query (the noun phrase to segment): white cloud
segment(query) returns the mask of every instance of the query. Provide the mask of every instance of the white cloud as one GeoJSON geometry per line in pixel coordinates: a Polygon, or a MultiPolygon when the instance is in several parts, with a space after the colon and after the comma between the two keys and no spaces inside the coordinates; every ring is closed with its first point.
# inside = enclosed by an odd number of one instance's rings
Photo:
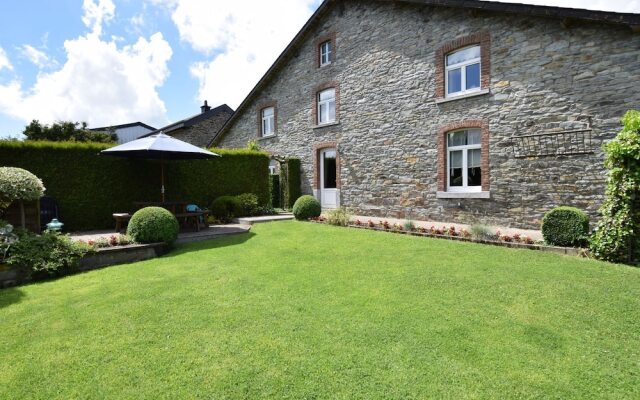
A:
{"type": "Polygon", "coordinates": [[[185,0],[170,0],[163,3],[172,10],[172,18],[179,31],[180,38],[196,50],[206,55],[213,55],[213,59],[192,64],[190,71],[199,81],[198,102],[207,99],[212,104],[226,103],[235,109],[298,31],[313,12],[314,0],[278,0],[262,1],[238,0],[231,2],[200,2],[185,0]],[[286,9],[286,17],[282,12],[286,9]]]}
{"type": "Polygon", "coordinates": [[[120,124],[139,120],[151,124],[162,125],[167,122],[165,106],[156,89],[163,84],[169,74],[167,63],[172,55],[172,49],[160,33],[153,34],[149,39],[140,37],[136,43],[119,48],[115,40],[108,41],[100,39],[101,25],[108,15],[113,16],[114,10],[85,1],[85,15],[83,19],[92,32],[65,42],[66,60],[63,66],[55,71],[38,74],[35,84],[29,88],[23,88],[21,82],[16,80],[0,87],[0,112],[27,122],[34,118],[48,124],[57,120],[87,121],[90,126],[120,124]]]}
{"type": "Polygon", "coordinates": [[[0,47],[0,71],[5,68],[9,70],[13,70],[13,67],[9,60],[7,55],[3,48],[0,47]]]}
{"type": "Polygon", "coordinates": [[[51,64],[51,62],[49,58],[45,52],[37,49],[30,45],[23,45],[20,49],[22,55],[35,65],[41,68],[51,64]]]}
{"type": "Polygon", "coordinates": [[[84,14],[82,18],[83,23],[92,30],[92,35],[101,36],[103,23],[110,21],[115,16],[115,6],[112,0],[98,0],[97,4],[92,0],[84,0],[83,7],[84,14]]]}

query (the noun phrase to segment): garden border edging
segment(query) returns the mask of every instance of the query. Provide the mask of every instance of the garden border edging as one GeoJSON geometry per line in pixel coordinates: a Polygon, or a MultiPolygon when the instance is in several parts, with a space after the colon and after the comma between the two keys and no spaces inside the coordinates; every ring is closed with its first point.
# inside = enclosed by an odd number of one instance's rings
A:
{"type": "MultiPolygon", "coordinates": [[[[72,273],[64,275],[71,275],[75,273],[88,271],[110,266],[135,262],[158,257],[167,253],[170,247],[164,243],[152,243],[150,244],[135,244],[97,249],[84,255],[79,261],[78,266],[72,273]]],[[[10,287],[33,282],[39,281],[40,279],[35,280],[28,276],[27,273],[18,269],[5,264],[0,264],[0,288],[10,287]]]]}

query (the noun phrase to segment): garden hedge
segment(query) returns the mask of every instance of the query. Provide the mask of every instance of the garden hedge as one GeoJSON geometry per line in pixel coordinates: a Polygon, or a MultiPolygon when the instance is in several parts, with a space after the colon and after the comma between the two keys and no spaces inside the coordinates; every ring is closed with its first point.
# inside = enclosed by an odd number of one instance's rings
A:
{"type": "Polygon", "coordinates": [[[301,195],[301,163],[299,159],[295,158],[289,158],[282,164],[281,175],[281,189],[283,193],[282,197],[283,199],[283,208],[291,209],[296,201],[301,195]]]}
{"type": "MultiPolygon", "coordinates": [[[[47,195],[58,200],[61,221],[65,223],[65,230],[83,230],[109,228],[113,227],[112,212],[134,212],[133,201],[160,201],[160,165],[157,161],[139,160],[97,155],[100,151],[112,145],[92,143],[58,142],[0,141],[0,166],[9,166],[27,169],[41,179],[47,189],[47,195]]],[[[166,161],[165,172],[166,201],[184,200],[206,207],[214,199],[222,195],[236,195],[244,193],[257,194],[260,205],[268,205],[270,198],[268,165],[269,159],[267,153],[245,150],[211,149],[222,157],[211,160],[183,161],[166,161]]]]}

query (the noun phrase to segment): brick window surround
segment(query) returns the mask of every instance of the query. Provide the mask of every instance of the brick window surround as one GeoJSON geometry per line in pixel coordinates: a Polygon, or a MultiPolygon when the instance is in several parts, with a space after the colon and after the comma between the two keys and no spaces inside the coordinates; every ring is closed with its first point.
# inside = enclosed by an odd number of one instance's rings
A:
{"type": "Polygon", "coordinates": [[[436,98],[440,99],[445,98],[445,62],[446,55],[461,48],[473,45],[480,45],[480,56],[481,62],[480,81],[481,85],[480,89],[488,89],[490,81],[490,35],[486,30],[469,35],[457,38],[444,44],[437,49],[435,53],[435,66],[436,98]]]}
{"type": "Polygon", "coordinates": [[[329,149],[336,149],[336,188],[339,189],[341,188],[340,160],[340,154],[338,150],[338,146],[337,142],[333,141],[324,142],[318,143],[313,146],[313,176],[314,178],[312,183],[313,189],[320,189],[320,169],[319,171],[320,163],[320,155],[322,150],[329,149]]]}
{"type": "Polygon", "coordinates": [[[333,65],[336,59],[336,32],[331,32],[318,38],[315,43],[315,55],[314,64],[316,68],[321,68],[320,61],[320,45],[325,42],[330,41],[331,43],[331,64],[323,66],[323,68],[328,66],[333,65]]]}
{"type": "Polygon", "coordinates": [[[481,182],[481,191],[490,191],[489,150],[489,124],[487,119],[477,119],[475,120],[465,120],[448,124],[441,127],[438,131],[437,145],[438,153],[437,160],[438,158],[437,178],[438,186],[437,191],[442,192],[447,191],[447,134],[453,131],[470,128],[481,129],[481,169],[482,173],[481,182]]]}
{"type": "Polygon", "coordinates": [[[327,81],[320,84],[314,88],[313,96],[312,109],[312,124],[317,127],[318,123],[318,118],[317,114],[318,108],[318,94],[322,91],[326,89],[335,88],[335,123],[339,122],[340,118],[339,108],[340,102],[340,87],[338,81],[327,81]]]}
{"type": "Polygon", "coordinates": [[[273,100],[269,100],[271,101],[266,101],[261,103],[257,105],[256,109],[257,119],[257,138],[263,138],[262,131],[262,112],[265,108],[272,107],[274,108],[274,134],[266,137],[271,137],[278,134],[278,112],[277,101],[273,100]]]}

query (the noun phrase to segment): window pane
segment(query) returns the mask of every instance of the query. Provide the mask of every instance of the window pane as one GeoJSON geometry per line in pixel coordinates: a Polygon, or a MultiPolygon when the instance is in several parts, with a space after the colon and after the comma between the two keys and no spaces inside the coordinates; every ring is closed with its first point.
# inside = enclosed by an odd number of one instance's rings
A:
{"type": "Polygon", "coordinates": [[[466,66],[465,70],[466,74],[466,89],[480,88],[480,63],[470,65],[466,66]]]}
{"type": "Polygon", "coordinates": [[[463,186],[462,177],[462,151],[452,151],[448,153],[450,157],[449,163],[450,165],[449,172],[449,186],[463,186]]]}
{"type": "Polygon", "coordinates": [[[481,156],[481,150],[479,149],[470,149],[472,150],[468,150],[467,159],[467,163],[469,168],[476,167],[480,168],[481,156]]]}
{"type": "Polygon", "coordinates": [[[481,168],[480,166],[481,150],[479,149],[468,150],[467,159],[468,168],[467,171],[467,180],[468,178],[467,186],[481,186],[481,168]]]}
{"type": "Polygon", "coordinates": [[[324,90],[319,93],[319,100],[327,100],[334,99],[335,97],[335,89],[331,88],[331,89],[324,90]]]}
{"type": "Polygon", "coordinates": [[[466,145],[467,136],[467,132],[465,131],[458,131],[449,134],[449,140],[448,145],[449,147],[466,145]]]}
{"type": "Polygon", "coordinates": [[[274,108],[272,107],[268,107],[264,109],[263,110],[263,117],[266,117],[274,115],[274,108]]]}
{"type": "Polygon", "coordinates": [[[467,133],[467,144],[469,145],[480,144],[481,136],[481,134],[479,130],[468,130],[467,133]]]}
{"type": "Polygon", "coordinates": [[[456,69],[448,71],[447,75],[448,89],[447,93],[454,93],[462,91],[461,84],[461,69],[456,69]]]}
{"type": "Polygon", "coordinates": [[[318,122],[321,123],[326,122],[327,120],[327,103],[321,103],[320,105],[319,103],[318,118],[318,122]]]}
{"type": "Polygon", "coordinates": [[[336,118],[335,113],[335,101],[330,101],[328,104],[328,121],[335,121],[336,118]]]}
{"type": "Polygon", "coordinates": [[[480,58],[480,46],[474,46],[470,47],[450,53],[446,58],[447,65],[452,65],[460,63],[471,60],[476,58],[480,58]]]}

